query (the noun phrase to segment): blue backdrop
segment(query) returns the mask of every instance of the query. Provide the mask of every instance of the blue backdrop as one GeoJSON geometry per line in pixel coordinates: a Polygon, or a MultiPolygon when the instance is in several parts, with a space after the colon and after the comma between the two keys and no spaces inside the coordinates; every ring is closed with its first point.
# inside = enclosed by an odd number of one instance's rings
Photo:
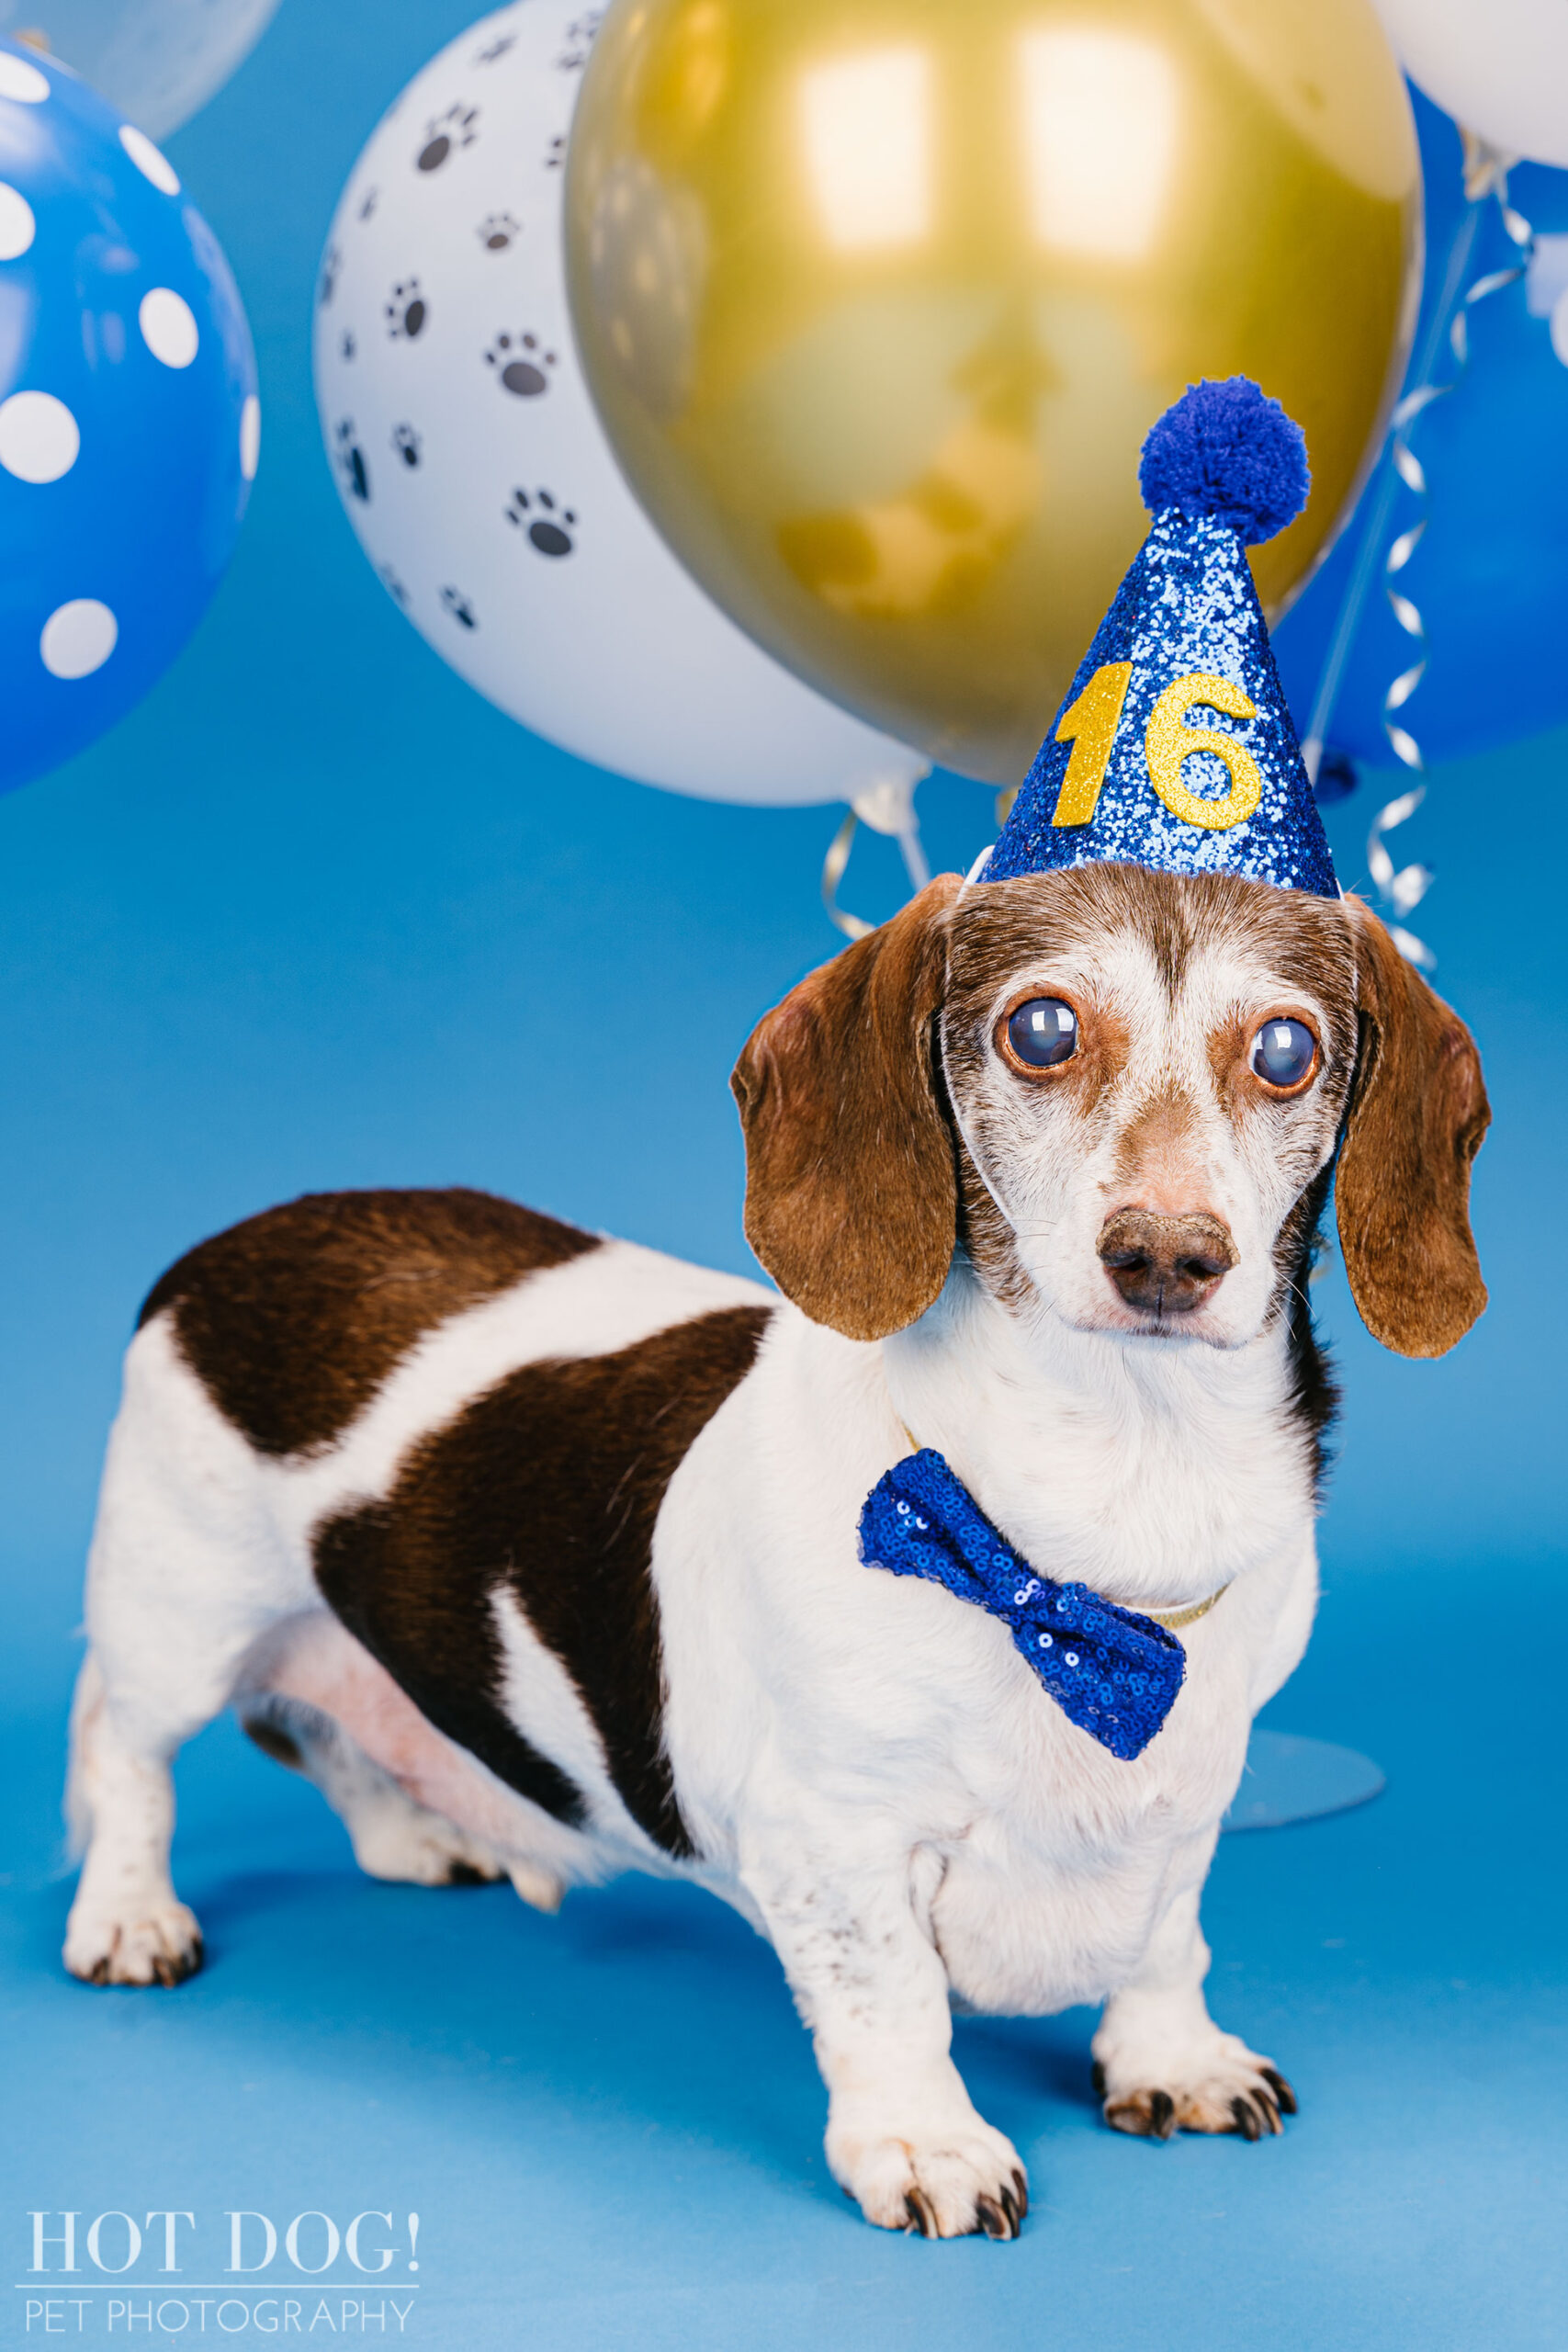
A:
{"type": "MultiPolygon", "coordinates": [[[[731,811],[620,785],[532,742],[456,682],[401,622],[354,546],[318,446],[306,347],[318,245],[344,175],[380,107],[465,17],[463,0],[290,0],[240,78],[170,149],[236,266],[258,342],[267,437],[233,571],[194,642],[141,710],[74,765],[0,803],[0,1070],[7,1115],[0,1188],[6,1260],[3,1420],[5,1851],[0,1933],[8,2038],[3,2218],[11,2335],[26,2335],[28,2211],[191,2209],[226,2262],[225,2210],[420,2212],[419,2301],[406,2332],[439,2352],[1070,2345],[1445,2352],[1562,2343],[1562,1781],[1553,1641],[1563,1638],[1561,1319],[1552,1254],[1568,1128],[1558,786],[1568,738],[1440,771],[1405,840],[1439,872],[1420,920],[1447,991],[1482,1038],[1497,1120],[1477,1173],[1477,1225],[1494,1306],[1458,1354],[1430,1366],[1387,1358],[1360,1331],[1336,1271],[1318,1293],[1348,1389],[1341,1455],[1324,1530],[1326,1599],[1313,1652],[1269,1720],[1371,1750],[1390,1772],[1389,1793],[1357,1815],[1224,1841],[1206,1910],[1217,2012],[1292,2074],[1303,2109],[1281,2142],[1139,2144],[1102,2130],[1087,2084],[1089,2018],[960,2023],[958,2054],[981,2105],[1028,2154],[1038,2201],[1021,2244],[930,2246],[870,2232],[826,2177],[816,2070],[769,1951],[712,1902],[640,1883],[573,1898],[554,1923],[495,1891],[433,1895],[362,1881],[319,1799],[217,1729],[185,1759],[176,1873],[209,1930],[209,1971],[175,1995],[96,1994],[62,1978],[56,1805],[82,1556],[121,1346],[149,1279],[193,1238],[299,1189],[367,1183],[474,1182],[671,1250],[741,1268],[740,1152],[725,1077],[756,1013],[834,945],[815,899],[830,813],[731,811]],[[601,1051],[596,1011],[614,994],[615,1050],[601,1051]],[[641,1051],[627,1055],[627,998],[641,1007],[641,1051]]],[[[987,836],[990,795],[939,779],[922,796],[933,862],[964,865],[987,836]]],[[[900,894],[892,850],[872,842],[851,871],[849,903],[886,913],[900,894]]],[[[1331,816],[1344,880],[1358,882],[1377,780],[1331,816]]]]}

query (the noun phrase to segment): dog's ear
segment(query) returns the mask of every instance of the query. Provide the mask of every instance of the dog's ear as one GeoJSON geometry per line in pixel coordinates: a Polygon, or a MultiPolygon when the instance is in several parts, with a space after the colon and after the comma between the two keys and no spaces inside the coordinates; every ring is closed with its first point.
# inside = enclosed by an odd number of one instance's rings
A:
{"type": "Polygon", "coordinates": [[[731,1076],[745,1134],[748,1165],[745,1228],[750,1247],[783,1291],[812,1318],[858,1340],[879,1339],[909,1324],[935,1300],[946,1278],[954,1244],[956,1203],[953,1144],[937,1096],[932,1029],[945,981],[947,914],[962,882],[949,874],[933,880],[897,916],[808,976],[753,1032],[731,1076]]]}
{"type": "Polygon", "coordinates": [[[1396,948],[1382,922],[1359,900],[1345,899],[1356,940],[1360,1047],[1336,1181],[1338,1231],[1352,1294],[1365,1325],[1383,1345],[1410,1357],[1434,1357],[1448,1351],[1468,1331],[1487,1302],[1468,1216],[1471,1164],[1491,1120],[1479,1057],[1469,1032],[1396,948]]]}

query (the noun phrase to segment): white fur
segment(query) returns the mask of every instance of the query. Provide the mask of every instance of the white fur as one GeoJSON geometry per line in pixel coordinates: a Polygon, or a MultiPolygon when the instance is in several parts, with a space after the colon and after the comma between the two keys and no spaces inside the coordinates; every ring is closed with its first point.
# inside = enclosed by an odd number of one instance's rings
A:
{"type": "Polygon", "coordinates": [[[1266,1111],[1242,1133],[1200,1079],[1207,1035],[1235,1001],[1277,1003],[1274,980],[1211,955],[1170,1007],[1134,940],[1095,974],[1024,973],[1044,991],[1071,978],[1119,1004],[1135,1041],[1120,1098],[1127,1117],[1150,1090],[1180,1080],[1198,1106],[1180,1151],[1145,1172],[1155,1206],[1224,1216],[1242,1260],[1181,1338],[1142,1338],[1093,1253],[1114,1197],[1117,1120],[1069,1148],[1045,1100],[996,1068],[961,1109],[970,1147],[1014,1227],[1032,1288],[1027,1306],[1006,1305],[959,1259],[937,1304],[911,1329],[878,1345],[848,1341],[751,1285],[615,1243],[530,1279],[428,1336],[333,1447],[310,1459],[263,1461],[220,1416],[156,1317],[131,1346],[93,1549],[73,1788],[91,1844],[65,1952],[77,1973],[127,1983],[181,1973],[199,1948],[168,1879],[169,1757],[231,1701],[289,1730],[373,1869],[434,1878],[454,1860],[510,1872],[535,1902],[626,1864],[685,1871],[744,1910],[777,1948],[829,2084],[831,2167],[874,2222],[954,2233],[997,2216],[1022,2177],[1015,2152],[975,2113],[950,2056],[950,2005],[1037,2015],[1088,1999],[1108,2003],[1096,2044],[1112,2110],[1166,2090],[1181,2122],[1227,2129],[1233,2098],[1257,2095],[1264,2064],[1207,2018],[1198,1896],[1257,1710],[1291,1672],[1305,1644],[1316,1596],[1309,1465],[1287,1418],[1286,1335],[1268,1310],[1272,1233],[1327,1148],[1266,1111]],[[680,1463],[660,1512],[652,1551],[668,1687],[664,1731],[682,1811],[702,1859],[678,1867],[635,1826],[611,1782],[599,1735],[569,1677],[507,1594],[493,1598],[507,1713],[586,1792],[590,1827],[564,1829],[432,1728],[321,1605],[310,1571],[311,1531],[344,1504],[386,1494],[410,1446],[521,1363],[615,1350],[699,1313],[766,1297],[775,1310],[754,1364],[680,1463]],[[857,1558],[856,1526],[868,1489],[908,1448],[906,1430],[942,1452],[1011,1539],[1044,1569],[1137,1606],[1224,1598],[1183,1634],[1188,1679],[1165,1728],[1136,1762],[1113,1759],[1050,1702],[999,1623],[932,1586],[869,1570],[857,1558]]]}

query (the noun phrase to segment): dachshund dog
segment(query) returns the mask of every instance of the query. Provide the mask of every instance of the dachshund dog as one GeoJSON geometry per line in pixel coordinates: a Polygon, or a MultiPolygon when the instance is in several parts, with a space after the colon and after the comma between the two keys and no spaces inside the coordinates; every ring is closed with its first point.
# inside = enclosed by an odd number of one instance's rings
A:
{"type": "Polygon", "coordinates": [[[1315,1609],[1314,1518],[1333,1386],[1314,1339],[1306,1286],[1331,1182],[1347,1273],[1367,1327],[1404,1355],[1435,1356],[1464,1334],[1486,1299],[1467,1221],[1469,1169],[1489,1115],[1474,1044],[1358,900],[1106,863],[966,888],[950,876],[798,986],[751,1035],[733,1077],[748,1144],[747,1233],[777,1293],[463,1190],[307,1196],[201,1244],[152,1289],[129,1354],[92,1553],[69,1803],[85,1853],[64,1960],[90,1983],[171,1984],[200,1964],[200,1933],[169,1879],[173,1753],[227,1705],[267,1752],[311,1777],[341,1814],[368,1872],[427,1883],[502,1875],[538,1907],[628,1866],[694,1880],[739,1907],[776,1949],[827,2081],[829,2164],[872,2222],[936,2235],[1016,2235],[1028,2199],[1019,2155],[974,2109],[951,2057],[951,2007],[1030,2015],[1103,2002],[1093,2054],[1107,2121],[1128,2132],[1276,2132],[1295,2103],[1282,2073],[1209,2018],[1199,1897],[1258,1711],[1299,1662],[1315,1609]],[[1069,1721],[996,1615],[862,1557],[856,1532],[868,1494],[915,1447],[934,1449],[1032,1567],[1180,1630],[1186,1678],[1157,1736],[1129,1760],[1069,1721]]]}

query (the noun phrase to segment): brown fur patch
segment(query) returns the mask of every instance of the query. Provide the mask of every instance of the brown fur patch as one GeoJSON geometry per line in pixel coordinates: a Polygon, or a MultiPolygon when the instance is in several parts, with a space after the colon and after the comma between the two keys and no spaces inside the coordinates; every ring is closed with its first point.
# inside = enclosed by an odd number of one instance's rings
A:
{"type": "Polygon", "coordinates": [[[1365,1033],[1336,1183],[1338,1228],[1348,1278],[1362,1320],[1382,1343],[1408,1356],[1429,1357],[1446,1352],[1470,1329],[1487,1303],[1468,1217],[1470,1169],[1491,1119],[1478,1054],[1467,1029],[1396,949],[1381,922],[1357,899],[1346,901],[1358,938],[1359,993],[1365,1033]]]}
{"type": "Polygon", "coordinates": [[[892,921],[809,976],[754,1031],[731,1076],[748,1147],[745,1233],[756,1255],[784,1293],[812,1318],[859,1340],[875,1340],[908,1325],[933,1303],[946,1278],[954,1242],[956,1199],[953,1139],[942,1108],[931,1031],[944,986],[947,912],[961,886],[958,876],[939,876],[892,921]]]}
{"type": "Polygon", "coordinates": [[[581,1792],[508,1721],[499,1703],[502,1661],[490,1596],[510,1590],[536,1634],[564,1665],[599,1731],[614,1781],[634,1819],[671,1853],[691,1852],[662,1744],[662,1655],[650,1564],[654,1526],[670,1480],[703,1428],[750,1368],[772,1310],[753,1306],[716,1312],[675,1326],[614,1354],[523,1365],[413,1450],[386,1500],[342,1513],[317,1532],[317,1581],[334,1612],[433,1723],[518,1791],[572,1825],[585,1819],[581,1792]]]}
{"type": "Polygon", "coordinates": [[[330,1444],[367,1404],[399,1361],[426,1331],[540,1270],[564,1263],[599,1246],[593,1236],[485,1193],[457,1189],[315,1193],[250,1218],[197,1247],[163,1275],[141,1308],[140,1323],[171,1306],[179,1350],[222,1411],[261,1453],[274,1457],[308,1453],[330,1444]]]}

